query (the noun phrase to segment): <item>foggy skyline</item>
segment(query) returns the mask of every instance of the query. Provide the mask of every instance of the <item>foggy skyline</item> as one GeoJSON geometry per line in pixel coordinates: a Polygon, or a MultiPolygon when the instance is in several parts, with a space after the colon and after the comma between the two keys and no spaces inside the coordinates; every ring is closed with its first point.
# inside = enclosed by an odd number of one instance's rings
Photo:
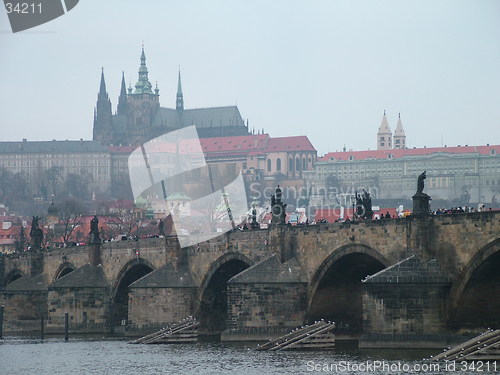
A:
{"type": "Polygon", "coordinates": [[[12,34],[5,11],[0,16],[0,61],[2,141],[92,138],[93,111],[97,97],[101,68],[104,67],[107,89],[115,112],[123,70],[127,85],[136,83],[141,45],[144,41],[150,81],[160,87],[160,106],[174,108],[179,65],[186,108],[238,105],[242,117],[249,120],[251,129],[263,129],[273,137],[307,135],[320,154],[343,149],[376,149],[376,134],[385,109],[392,132],[400,112],[409,147],[500,144],[500,105],[500,48],[500,2],[496,1],[312,1],[175,1],[161,2],[111,1],[101,2],[86,0],[62,17],[28,31],[12,34]]]}

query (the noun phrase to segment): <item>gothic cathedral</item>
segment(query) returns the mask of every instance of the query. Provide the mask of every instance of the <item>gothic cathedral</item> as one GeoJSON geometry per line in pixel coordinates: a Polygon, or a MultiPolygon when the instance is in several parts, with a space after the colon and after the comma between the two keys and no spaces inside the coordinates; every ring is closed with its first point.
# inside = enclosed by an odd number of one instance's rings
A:
{"type": "Polygon", "coordinates": [[[97,102],[94,112],[93,139],[105,145],[129,145],[136,146],[168,132],[192,125],[196,125],[199,136],[203,138],[210,137],[249,135],[248,124],[244,123],[237,106],[231,106],[207,108],[185,109],[181,81],[181,76],[179,70],[175,109],[160,107],[158,85],[154,89],[148,77],[148,70],[146,64],[146,58],[143,46],[139,65],[138,80],[134,87],[126,87],[123,72],[119,98],[116,113],[112,114],[112,106],[106,88],[104,74],[102,70],[97,102]]]}

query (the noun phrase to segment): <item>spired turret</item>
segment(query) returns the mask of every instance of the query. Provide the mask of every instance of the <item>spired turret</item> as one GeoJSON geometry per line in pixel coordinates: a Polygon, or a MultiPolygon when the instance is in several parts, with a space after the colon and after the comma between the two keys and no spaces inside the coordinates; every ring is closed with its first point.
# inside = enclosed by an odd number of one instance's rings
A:
{"type": "Polygon", "coordinates": [[[393,139],[394,139],[394,148],[397,149],[401,149],[406,148],[406,137],[405,132],[403,128],[401,120],[400,113],[398,115],[398,120],[396,128],[393,139]]]}
{"type": "Polygon", "coordinates": [[[384,112],[380,127],[379,128],[377,135],[377,149],[380,150],[385,150],[392,149],[392,132],[389,126],[386,115],[385,110],[384,111],[384,112]]]}
{"type": "Polygon", "coordinates": [[[128,110],[127,93],[126,87],[125,83],[124,72],[122,72],[122,77],[120,93],[118,101],[117,112],[118,115],[122,115],[126,116],[128,110]]]}
{"type": "Polygon", "coordinates": [[[103,67],[101,73],[100,87],[97,102],[94,111],[93,138],[95,140],[103,143],[108,144],[112,142],[113,133],[112,124],[112,117],[111,102],[107,93],[105,81],[103,67]]]}
{"type": "Polygon", "coordinates": [[[184,104],[182,88],[181,81],[181,74],[179,69],[178,78],[178,85],[176,97],[176,110],[179,111],[183,111],[184,109],[184,104]]]}

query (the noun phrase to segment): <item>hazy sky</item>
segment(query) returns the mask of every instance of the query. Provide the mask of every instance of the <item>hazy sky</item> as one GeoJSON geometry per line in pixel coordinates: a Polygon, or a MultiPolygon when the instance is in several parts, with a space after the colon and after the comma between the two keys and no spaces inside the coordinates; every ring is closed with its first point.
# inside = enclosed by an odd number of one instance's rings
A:
{"type": "Polygon", "coordinates": [[[249,119],[250,127],[263,128],[272,136],[307,135],[320,154],[341,149],[345,142],[347,149],[361,150],[376,147],[376,134],[385,108],[393,132],[400,111],[409,146],[500,144],[500,0],[463,1],[407,0],[382,1],[252,0],[169,1],[82,0],[75,8],[62,17],[31,30],[12,34],[5,11],[0,11],[0,140],[91,139],[93,114],[99,86],[100,70],[104,67],[107,87],[115,111],[122,69],[128,82],[136,83],[141,45],[144,41],[151,83],[159,82],[161,106],[175,107],[177,68],[181,67],[186,108],[232,105],[237,104],[244,119],[249,119]]]}

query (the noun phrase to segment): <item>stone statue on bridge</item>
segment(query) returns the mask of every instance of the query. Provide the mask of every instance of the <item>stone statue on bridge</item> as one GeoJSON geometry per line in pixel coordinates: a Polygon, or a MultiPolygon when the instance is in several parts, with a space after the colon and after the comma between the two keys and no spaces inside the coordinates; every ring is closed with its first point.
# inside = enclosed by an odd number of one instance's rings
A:
{"type": "Polygon", "coordinates": [[[271,223],[274,224],[285,224],[286,220],[286,209],[287,205],[282,200],[282,191],[278,184],[276,191],[276,195],[271,195],[271,210],[272,214],[271,223]]]}
{"type": "Polygon", "coordinates": [[[90,225],[90,233],[89,231],[90,239],[90,243],[93,244],[97,244],[101,243],[101,241],[98,226],[98,219],[96,215],[95,215],[93,219],[91,220],[90,225]]]}
{"type": "Polygon", "coordinates": [[[252,213],[251,218],[252,216],[251,227],[253,229],[258,229],[260,226],[258,222],[257,221],[257,211],[255,205],[253,205],[251,213],[252,213]]]}
{"type": "Polygon", "coordinates": [[[372,201],[370,193],[369,193],[365,190],[363,190],[362,200],[364,209],[364,219],[366,219],[371,220],[373,216],[372,201]]]}
{"type": "Polygon", "coordinates": [[[424,181],[426,178],[426,171],[423,172],[423,173],[419,175],[417,183],[417,194],[419,194],[423,193],[424,185],[425,185],[424,181]]]}
{"type": "Polygon", "coordinates": [[[413,202],[413,216],[425,216],[430,214],[430,203],[431,197],[423,192],[425,184],[426,175],[426,171],[418,176],[417,185],[417,191],[413,197],[412,196],[413,202]]]}
{"type": "Polygon", "coordinates": [[[23,252],[25,247],[26,238],[25,235],[24,228],[21,224],[19,235],[19,237],[15,242],[15,247],[17,252],[23,252]]]}
{"type": "Polygon", "coordinates": [[[44,238],[43,232],[41,228],[39,228],[39,222],[40,218],[37,216],[33,216],[32,219],[30,234],[31,242],[31,248],[37,250],[37,249],[41,249],[41,245],[43,241],[43,236],[44,238]]]}
{"type": "Polygon", "coordinates": [[[371,220],[373,216],[372,201],[370,194],[365,190],[363,188],[363,194],[355,193],[356,205],[356,215],[358,218],[362,218],[367,220],[371,220]]]}
{"type": "Polygon", "coordinates": [[[164,222],[160,218],[158,225],[159,234],[160,236],[164,236],[165,235],[164,226],[164,222]]]}

